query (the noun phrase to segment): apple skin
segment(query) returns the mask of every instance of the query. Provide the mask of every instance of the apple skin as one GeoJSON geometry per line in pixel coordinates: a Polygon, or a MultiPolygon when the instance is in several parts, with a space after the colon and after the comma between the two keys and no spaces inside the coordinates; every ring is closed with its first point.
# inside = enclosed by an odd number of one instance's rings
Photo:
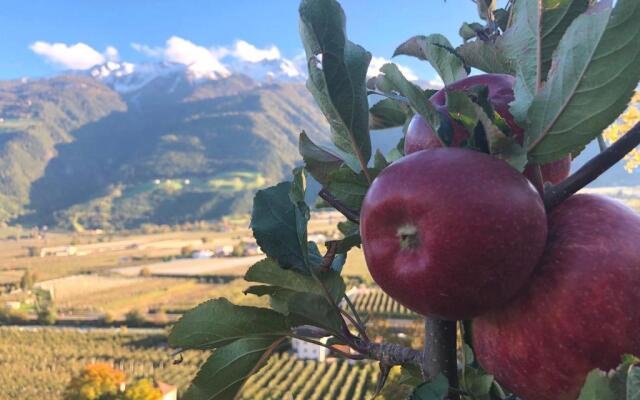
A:
{"type": "Polygon", "coordinates": [[[517,395],[526,400],[576,400],[587,375],[594,368],[609,370],[620,364],[622,354],[640,354],[640,216],[616,201],[599,196],[579,194],[573,196],[550,212],[548,245],[540,264],[532,276],[530,284],[507,306],[474,320],[473,325],[473,341],[477,358],[483,367],[517,395]]]}
{"type": "Polygon", "coordinates": [[[361,211],[360,229],[365,257],[371,276],[385,292],[405,306],[418,313],[450,320],[469,319],[504,304],[525,284],[543,252],[547,233],[546,213],[539,194],[525,177],[503,161],[483,153],[459,148],[439,148],[414,153],[391,164],[375,179],[365,197],[361,211]]]}
{"type": "MultiPolygon", "coordinates": [[[[405,136],[404,149],[405,154],[408,155],[418,151],[443,147],[440,140],[423,118],[419,114],[415,114],[412,118],[410,122],[405,136]]],[[[461,147],[464,140],[468,138],[468,133],[464,127],[454,120],[450,119],[453,132],[453,139],[450,147],[461,147]]],[[[436,109],[444,115],[448,115],[446,106],[437,106],[436,109]]]]}
{"type": "MultiPolygon", "coordinates": [[[[571,156],[567,156],[558,160],[547,163],[540,166],[543,183],[549,182],[554,185],[556,185],[563,181],[569,176],[571,167],[571,156]]],[[[527,164],[523,173],[530,181],[535,182],[535,171],[532,164],[527,164]]]]}

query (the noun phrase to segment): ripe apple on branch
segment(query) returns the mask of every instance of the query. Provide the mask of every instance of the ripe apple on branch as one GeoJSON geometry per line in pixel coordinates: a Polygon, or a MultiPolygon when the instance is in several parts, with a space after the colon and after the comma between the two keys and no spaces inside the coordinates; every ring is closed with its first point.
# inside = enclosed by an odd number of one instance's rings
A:
{"type": "Polygon", "coordinates": [[[378,361],[380,371],[374,396],[381,392],[392,366],[401,366],[404,380],[414,386],[411,399],[633,400],[640,397],[640,345],[640,217],[625,206],[603,197],[575,194],[640,144],[640,122],[569,177],[570,160],[622,114],[640,80],[640,3],[636,0],[607,0],[509,1],[507,7],[498,9],[494,1],[475,0],[482,23],[464,24],[459,31],[465,43],[455,48],[443,35],[415,36],[399,46],[394,55],[414,56],[431,64],[446,85],[435,93],[407,80],[394,63],[382,66],[380,75],[366,81],[371,54],[347,38],[344,12],[336,0],[301,0],[300,31],[308,62],[308,88],[331,125],[325,137],[310,137],[302,131],[298,147],[305,166],[294,169],[292,179],[256,192],[250,228],[267,258],[251,267],[244,278],[253,284],[245,294],[268,297],[270,308],[236,306],[225,299],[209,300],[184,315],[169,334],[170,346],[180,349],[215,350],[194,379],[185,399],[232,399],[288,337],[327,347],[343,358],[378,361]],[[369,339],[366,324],[351,302],[340,274],[349,251],[361,245],[372,277],[391,297],[425,317],[426,338],[423,350],[369,339]],[[323,186],[319,196],[349,219],[337,226],[344,238],[326,243],[324,255],[316,243],[308,241],[307,226],[310,216],[306,183],[310,176],[323,186]],[[406,135],[390,154],[372,153],[370,130],[402,126],[406,135]],[[381,95],[386,98],[370,106],[368,95],[381,95]],[[472,68],[484,74],[470,76],[472,68]]]}

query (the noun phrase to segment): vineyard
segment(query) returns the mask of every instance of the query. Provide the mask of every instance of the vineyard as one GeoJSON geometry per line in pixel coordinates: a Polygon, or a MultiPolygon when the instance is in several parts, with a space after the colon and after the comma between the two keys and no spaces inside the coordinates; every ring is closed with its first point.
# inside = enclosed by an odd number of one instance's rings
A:
{"type": "Polygon", "coordinates": [[[377,371],[375,365],[370,363],[357,363],[352,365],[342,359],[323,363],[311,360],[301,360],[285,352],[271,357],[267,366],[263,368],[247,382],[240,397],[243,400],[269,400],[292,399],[317,400],[363,400],[369,398],[374,388],[374,378],[377,371]]]}
{"type": "MultiPolygon", "coordinates": [[[[109,363],[125,372],[128,378],[152,378],[177,386],[182,394],[195,374],[197,368],[206,358],[207,354],[203,352],[186,352],[180,364],[174,365],[171,350],[166,347],[166,336],[159,334],[134,333],[116,330],[84,331],[65,329],[25,329],[0,327],[0,381],[0,399],[32,399],[39,398],[60,399],[67,382],[86,364],[99,361],[109,363]]],[[[265,367],[248,381],[241,396],[242,400],[293,399],[318,400],[354,400],[370,398],[377,370],[375,364],[363,363],[350,364],[341,360],[324,363],[311,360],[301,360],[286,352],[273,356],[265,367]]]]}
{"type": "Polygon", "coordinates": [[[358,313],[372,317],[383,318],[392,318],[409,319],[418,318],[418,315],[412,312],[394,300],[378,288],[354,289],[354,293],[350,295],[358,313]]]}
{"type": "Polygon", "coordinates": [[[129,378],[154,378],[176,386],[181,390],[185,389],[200,364],[204,361],[206,353],[185,353],[183,362],[179,365],[174,365],[170,350],[166,346],[166,336],[121,332],[117,330],[105,331],[83,331],[67,329],[40,329],[36,330],[2,327],[0,331],[0,368],[3,372],[0,376],[0,399],[32,399],[39,398],[60,399],[66,385],[74,374],[87,364],[97,362],[106,362],[125,372],[129,378]]]}

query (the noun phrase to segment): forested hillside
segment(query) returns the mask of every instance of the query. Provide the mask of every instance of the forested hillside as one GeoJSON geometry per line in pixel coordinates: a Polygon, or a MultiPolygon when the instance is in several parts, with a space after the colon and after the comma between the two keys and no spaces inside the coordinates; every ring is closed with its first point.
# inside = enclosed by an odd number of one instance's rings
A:
{"type": "Polygon", "coordinates": [[[303,85],[295,83],[258,84],[246,76],[235,75],[223,80],[194,83],[177,74],[158,78],[138,90],[121,95],[98,81],[82,76],[68,76],[29,82],[3,82],[1,96],[0,146],[2,150],[1,203],[1,219],[5,221],[22,214],[17,220],[22,223],[51,224],[75,229],[92,228],[131,227],[144,223],[174,223],[202,219],[212,219],[226,214],[247,211],[253,190],[267,183],[279,180],[297,161],[297,137],[302,128],[314,135],[326,126],[303,85]]]}

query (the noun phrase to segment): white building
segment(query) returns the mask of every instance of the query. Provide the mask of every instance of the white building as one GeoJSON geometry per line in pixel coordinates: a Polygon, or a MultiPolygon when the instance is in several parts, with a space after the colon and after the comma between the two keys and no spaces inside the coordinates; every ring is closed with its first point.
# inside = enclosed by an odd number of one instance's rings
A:
{"type": "Polygon", "coordinates": [[[191,256],[194,259],[208,259],[213,257],[214,255],[213,251],[208,250],[204,249],[206,250],[202,250],[194,251],[191,256]]]}
{"type": "MultiPolygon", "coordinates": [[[[309,359],[316,360],[321,362],[325,361],[330,352],[331,351],[327,348],[319,345],[313,344],[293,337],[292,342],[292,348],[295,352],[298,358],[303,359],[309,359]]],[[[325,343],[328,341],[328,336],[319,340],[320,342],[325,343]]]]}
{"type": "Polygon", "coordinates": [[[163,382],[157,382],[156,384],[158,388],[161,391],[162,395],[162,400],[177,400],[177,387],[172,385],[167,384],[163,382]]]}

